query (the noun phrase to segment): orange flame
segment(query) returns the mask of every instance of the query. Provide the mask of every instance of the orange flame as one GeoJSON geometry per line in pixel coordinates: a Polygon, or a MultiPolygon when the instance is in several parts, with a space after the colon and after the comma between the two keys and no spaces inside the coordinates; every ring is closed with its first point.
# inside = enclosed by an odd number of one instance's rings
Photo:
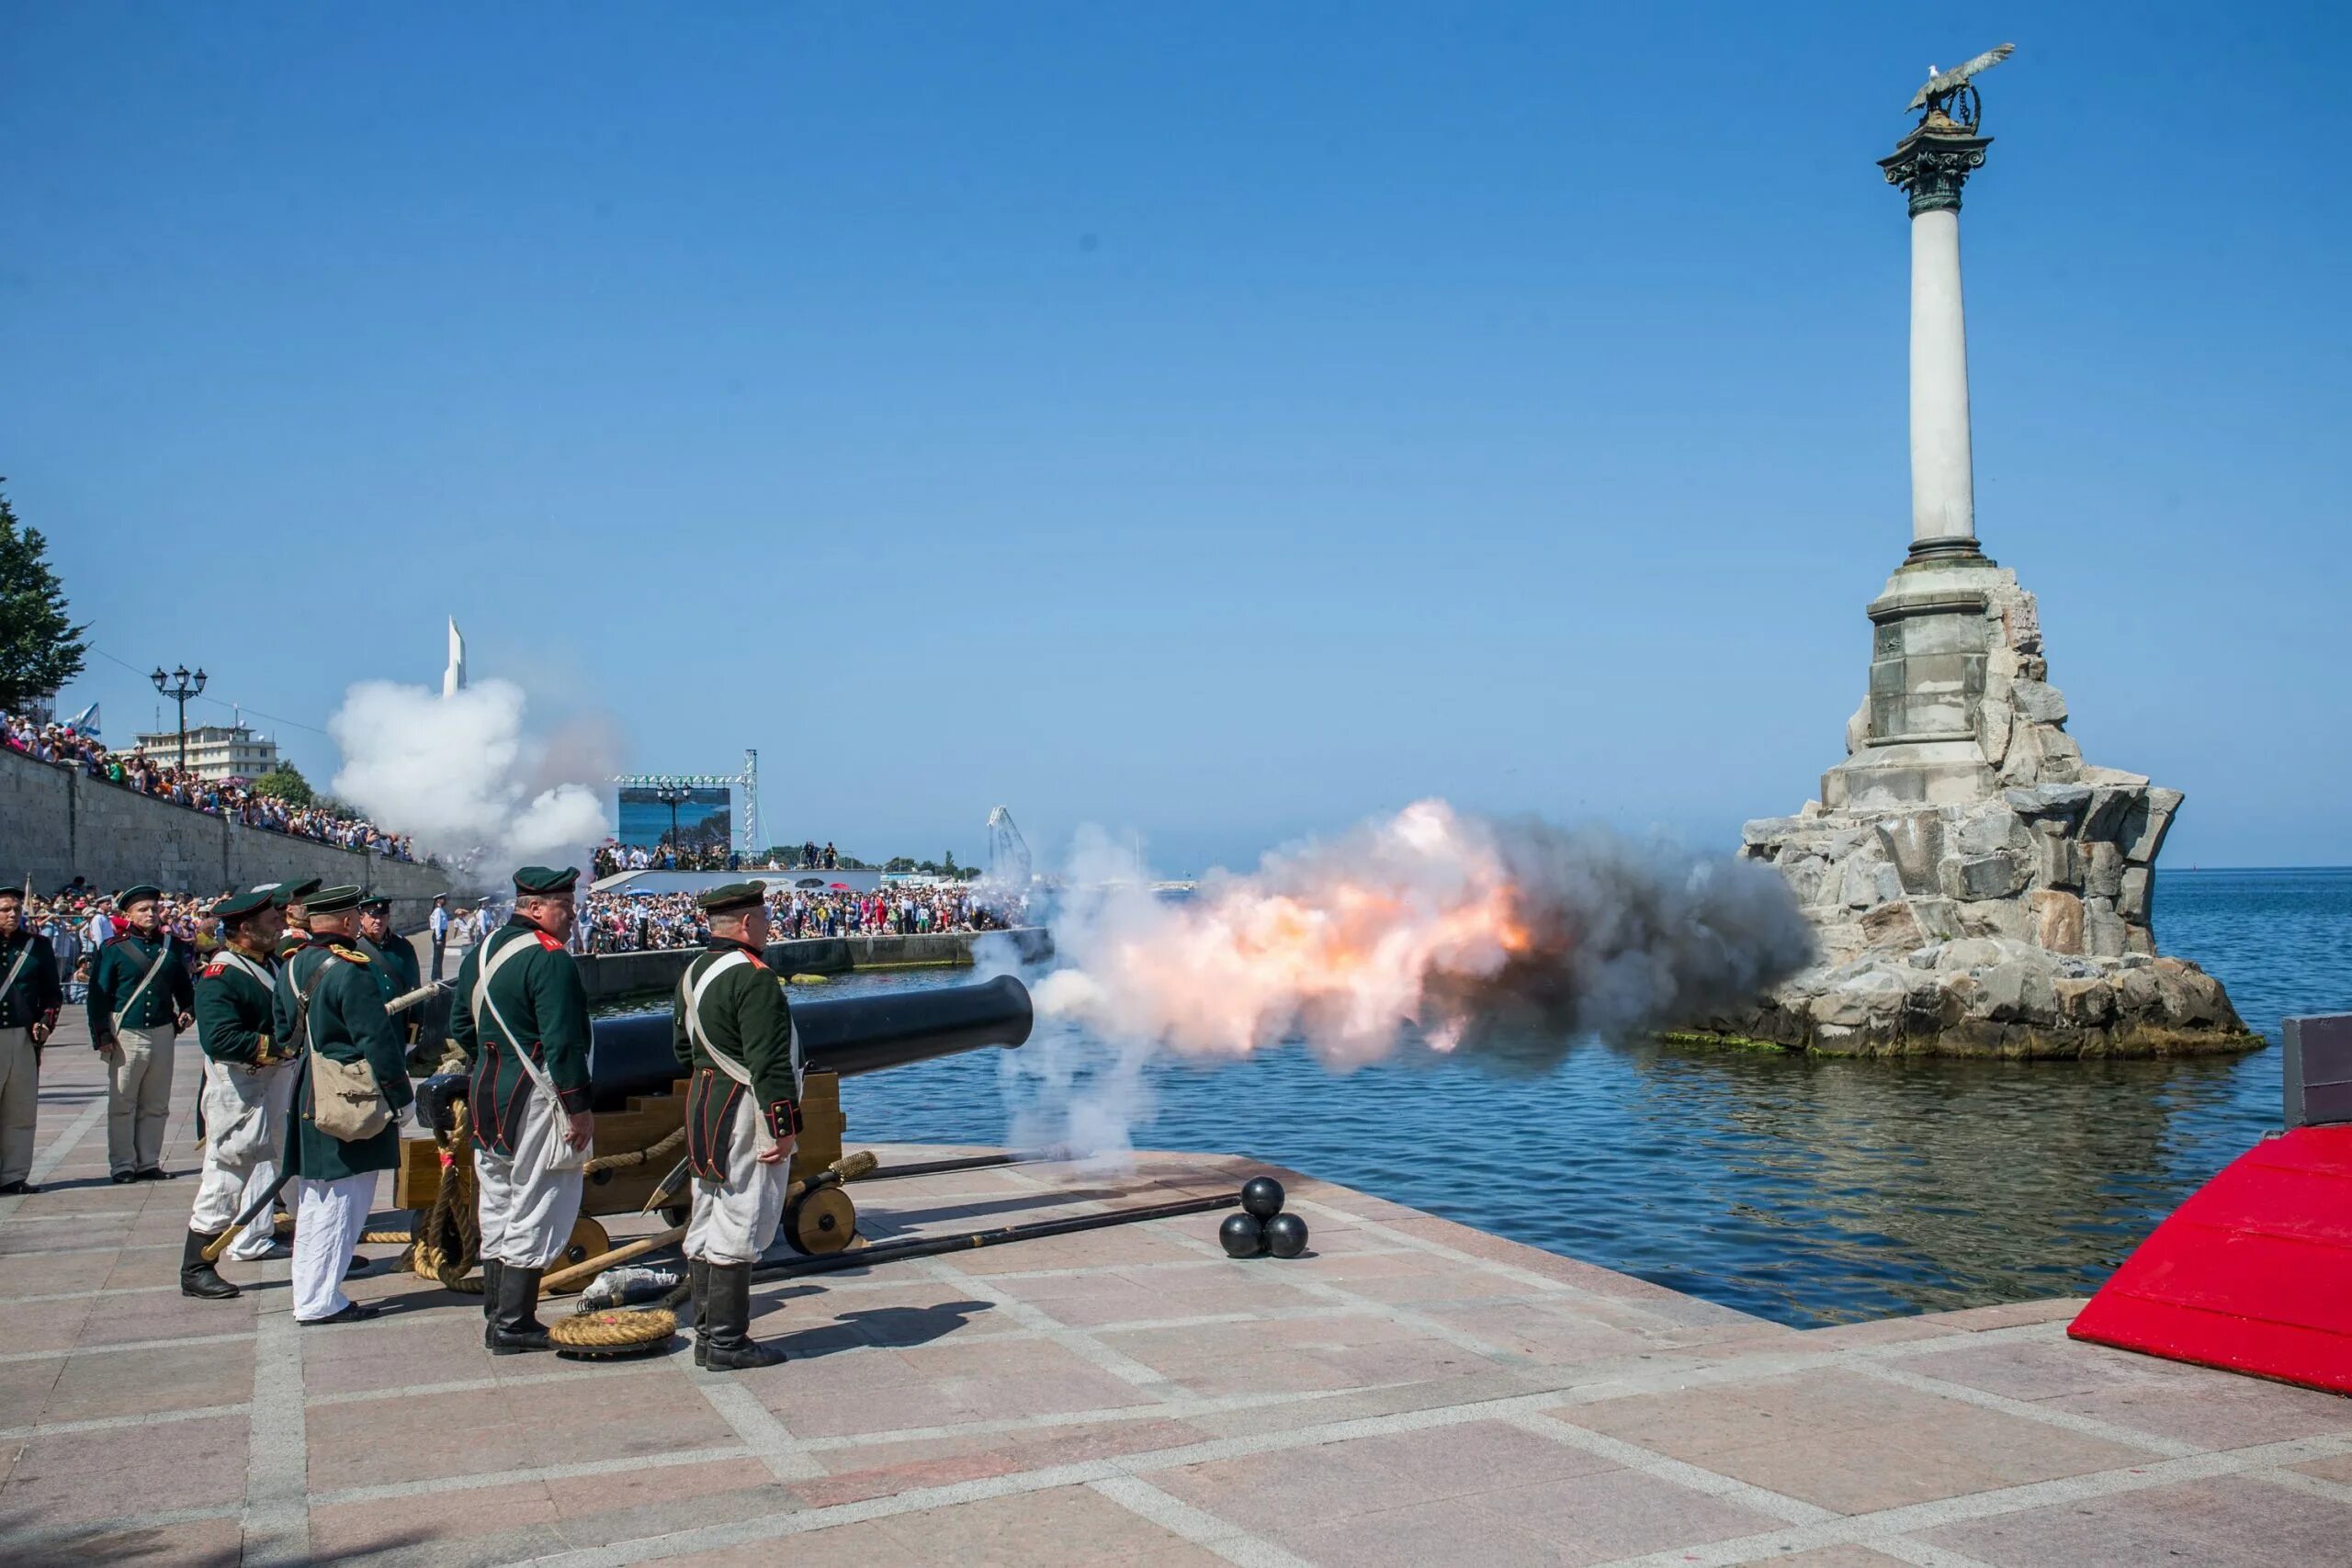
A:
{"type": "Polygon", "coordinates": [[[1057,943],[1075,964],[1043,981],[1036,995],[1044,1011],[1076,1018],[1105,1034],[1158,1041],[1187,1054],[1237,1056],[1300,1033],[1329,1060],[1346,1066],[1385,1054],[1406,1025],[1418,1025],[1431,1046],[1451,1050],[1464,1026],[1432,992],[1442,981],[1490,978],[1532,945],[1509,871],[1490,832],[1438,801],[1423,801],[1339,844],[1269,860],[1252,875],[1217,878],[1189,904],[1167,905],[1133,896],[1107,900],[1057,927],[1057,943]]]}

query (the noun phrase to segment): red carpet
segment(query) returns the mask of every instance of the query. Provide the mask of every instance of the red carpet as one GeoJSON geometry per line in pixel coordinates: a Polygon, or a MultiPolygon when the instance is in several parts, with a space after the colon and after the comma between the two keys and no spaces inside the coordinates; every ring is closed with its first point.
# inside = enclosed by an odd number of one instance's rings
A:
{"type": "Polygon", "coordinates": [[[2301,1128],[2264,1142],[2232,1163],[2159,1225],[2083,1310],[2068,1331],[2075,1338],[2352,1394],[2352,1124],[2301,1128]]]}

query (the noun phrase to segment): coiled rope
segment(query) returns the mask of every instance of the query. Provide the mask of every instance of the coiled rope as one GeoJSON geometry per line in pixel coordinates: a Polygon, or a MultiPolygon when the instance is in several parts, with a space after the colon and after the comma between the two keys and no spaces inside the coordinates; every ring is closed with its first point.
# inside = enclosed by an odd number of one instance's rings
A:
{"type": "Polygon", "coordinates": [[[432,1204],[421,1213],[411,1236],[410,1266],[417,1275],[459,1293],[478,1293],[483,1289],[479,1274],[469,1274],[479,1256],[479,1227],[468,1107],[461,1101],[455,1106],[450,1133],[446,1137],[436,1134],[442,1169],[439,1187],[432,1204]]]}

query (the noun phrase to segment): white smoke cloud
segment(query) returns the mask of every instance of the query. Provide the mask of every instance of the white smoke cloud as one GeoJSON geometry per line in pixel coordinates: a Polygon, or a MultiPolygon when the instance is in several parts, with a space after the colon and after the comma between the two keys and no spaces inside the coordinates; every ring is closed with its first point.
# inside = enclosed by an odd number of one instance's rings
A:
{"type": "Polygon", "coordinates": [[[1148,1061],[1161,1051],[1199,1058],[1234,1057],[1296,1039],[1339,1071],[1386,1057],[1409,1041],[1503,1067],[1548,1066],[1583,1038],[1629,1035],[1702,1017],[1759,993],[1810,961],[1812,934],[1783,880],[1768,867],[1631,841],[1605,830],[1471,818],[1433,799],[1329,840],[1269,855],[1249,874],[1213,873],[1190,901],[1165,902],[1136,881],[1133,861],[1100,835],[1083,836],[1052,932],[1059,966],[1035,986],[1040,1038],[1005,1066],[1017,1133],[1088,1150],[1124,1151],[1131,1125],[1149,1113],[1148,1061]]]}
{"type": "Polygon", "coordinates": [[[600,778],[611,773],[612,742],[601,724],[571,725],[543,738],[525,733],[526,694],[511,682],[491,678],[446,697],[424,687],[373,681],[353,685],[328,727],[345,759],[330,787],[379,825],[460,863],[479,864],[485,877],[497,882],[517,863],[587,866],[589,851],[609,832],[600,778]]]}

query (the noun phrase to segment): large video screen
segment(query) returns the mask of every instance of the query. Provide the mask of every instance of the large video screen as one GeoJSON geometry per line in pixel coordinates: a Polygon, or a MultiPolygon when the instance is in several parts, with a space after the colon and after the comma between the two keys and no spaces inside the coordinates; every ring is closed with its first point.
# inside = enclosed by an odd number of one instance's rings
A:
{"type": "MultiPolygon", "coordinates": [[[[724,787],[693,788],[676,808],[677,833],[684,848],[728,848],[731,840],[731,805],[729,790],[724,787]]],[[[650,787],[623,787],[617,796],[617,839],[623,845],[656,848],[667,842],[672,829],[672,807],[650,787]]]]}

